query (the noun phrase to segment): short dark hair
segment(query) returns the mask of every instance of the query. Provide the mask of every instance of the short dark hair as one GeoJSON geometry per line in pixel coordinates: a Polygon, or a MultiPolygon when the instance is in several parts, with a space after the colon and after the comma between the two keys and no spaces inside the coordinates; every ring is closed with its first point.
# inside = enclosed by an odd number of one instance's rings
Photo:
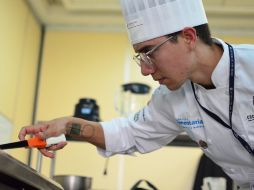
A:
{"type": "MultiPolygon", "coordinates": [[[[196,31],[197,35],[201,40],[202,41],[207,45],[211,46],[213,44],[210,31],[208,24],[204,24],[197,26],[193,27],[196,31]]],[[[173,41],[177,42],[177,35],[178,35],[182,32],[180,31],[173,33],[166,36],[175,36],[172,38],[172,42],[173,41]]]]}
{"type": "Polygon", "coordinates": [[[204,24],[194,27],[196,31],[198,37],[206,44],[210,46],[214,43],[213,42],[211,36],[210,30],[208,24],[204,24]]]}

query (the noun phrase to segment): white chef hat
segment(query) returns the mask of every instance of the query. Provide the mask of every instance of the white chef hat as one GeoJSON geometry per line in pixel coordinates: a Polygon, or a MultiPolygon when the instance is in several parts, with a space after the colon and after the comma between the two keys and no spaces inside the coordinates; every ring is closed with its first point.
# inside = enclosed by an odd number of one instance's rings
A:
{"type": "Polygon", "coordinates": [[[206,16],[202,2],[202,0],[121,0],[122,13],[123,13],[126,23],[130,40],[132,44],[134,44],[172,33],[180,31],[186,27],[192,27],[207,23],[208,22],[206,16]]]}

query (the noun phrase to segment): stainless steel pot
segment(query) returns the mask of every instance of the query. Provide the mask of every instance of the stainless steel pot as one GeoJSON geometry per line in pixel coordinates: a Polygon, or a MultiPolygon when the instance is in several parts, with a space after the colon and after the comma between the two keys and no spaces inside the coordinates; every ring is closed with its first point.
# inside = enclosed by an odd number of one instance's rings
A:
{"type": "Polygon", "coordinates": [[[68,175],[57,175],[52,178],[61,185],[64,189],[65,190],[91,190],[92,186],[92,179],[93,178],[84,176],[68,175]]]}

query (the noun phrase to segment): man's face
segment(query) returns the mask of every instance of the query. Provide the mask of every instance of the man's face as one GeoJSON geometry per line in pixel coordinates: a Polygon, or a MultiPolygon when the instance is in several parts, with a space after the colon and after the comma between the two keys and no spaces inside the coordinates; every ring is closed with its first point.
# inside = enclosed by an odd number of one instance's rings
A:
{"type": "MultiPolygon", "coordinates": [[[[149,55],[154,65],[152,67],[147,65],[141,60],[141,73],[146,76],[151,75],[155,81],[157,81],[161,84],[166,85],[169,90],[175,90],[179,88],[185,81],[191,77],[193,67],[192,63],[194,62],[194,55],[183,37],[180,35],[177,36],[177,41],[173,41],[169,40],[161,46],[155,51],[149,55]]],[[[145,53],[152,49],[155,46],[166,40],[168,38],[165,36],[157,38],[134,45],[134,50],[138,53],[140,52],[145,53]]]]}

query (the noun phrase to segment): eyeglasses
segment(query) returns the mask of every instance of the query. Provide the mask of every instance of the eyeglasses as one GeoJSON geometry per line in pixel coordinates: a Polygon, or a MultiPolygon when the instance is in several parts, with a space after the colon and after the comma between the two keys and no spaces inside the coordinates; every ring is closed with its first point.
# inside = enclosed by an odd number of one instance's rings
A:
{"type": "Polygon", "coordinates": [[[172,39],[175,36],[171,36],[169,37],[164,41],[157,45],[152,48],[152,49],[145,53],[137,53],[137,54],[133,56],[133,58],[138,65],[141,66],[141,62],[142,62],[148,66],[153,67],[154,65],[154,64],[151,59],[150,57],[153,52],[154,52],[164,44],[168,41],[172,39]]]}

